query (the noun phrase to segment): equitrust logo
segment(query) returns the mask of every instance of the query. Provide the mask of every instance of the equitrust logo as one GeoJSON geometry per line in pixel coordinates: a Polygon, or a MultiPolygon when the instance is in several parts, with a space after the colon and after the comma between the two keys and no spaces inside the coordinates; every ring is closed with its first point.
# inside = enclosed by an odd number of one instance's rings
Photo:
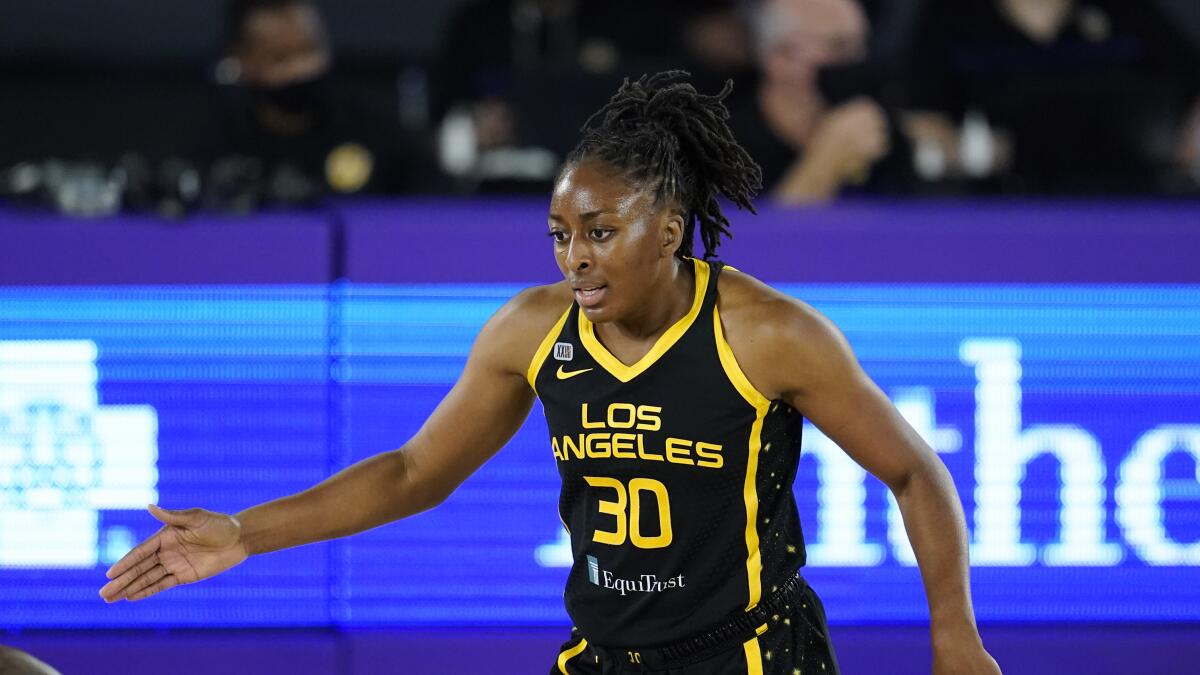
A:
{"type": "Polygon", "coordinates": [[[612,572],[601,568],[598,560],[595,556],[587,555],[587,560],[589,581],[593,584],[607,589],[617,591],[624,597],[631,592],[638,593],[659,593],[672,589],[685,588],[685,577],[681,574],[661,579],[658,575],[652,573],[640,574],[635,578],[629,579],[616,577],[612,572]]]}

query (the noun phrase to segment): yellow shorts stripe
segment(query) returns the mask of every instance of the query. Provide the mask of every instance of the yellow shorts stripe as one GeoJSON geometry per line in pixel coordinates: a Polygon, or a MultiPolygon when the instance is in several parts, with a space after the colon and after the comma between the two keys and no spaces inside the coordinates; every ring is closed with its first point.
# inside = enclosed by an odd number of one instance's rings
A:
{"type": "Polygon", "coordinates": [[[748,675],[763,675],[763,666],[760,648],[757,636],[745,642],[743,646],[746,657],[747,669],[748,675]]]}
{"type": "MultiPolygon", "coordinates": [[[[563,675],[570,675],[566,667],[566,662],[579,654],[586,649],[587,645],[586,639],[581,639],[580,643],[573,647],[565,651],[561,652],[558,658],[557,663],[558,668],[563,675]]],[[[761,666],[759,671],[761,674],[761,666]]]]}

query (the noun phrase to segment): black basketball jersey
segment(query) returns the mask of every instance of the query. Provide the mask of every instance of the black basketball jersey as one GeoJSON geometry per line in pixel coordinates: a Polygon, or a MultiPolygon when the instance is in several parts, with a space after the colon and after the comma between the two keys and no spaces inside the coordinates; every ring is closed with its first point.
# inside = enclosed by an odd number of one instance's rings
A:
{"type": "Polygon", "coordinates": [[[561,479],[560,516],[570,533],[574,561],[564,593],[567,611],[584,637],[603,646],[649,646],[668,643],[712,627],[734,611],[751,609],[804,563],[804,547],[792,487],[799,457],[802,416],[782,401],[768,401],[743,375],[723,334],[717,309],[717,280],[722,264],[693,260],[696,290],[690,311],[662,335],[650,351],[634,365],[621,364],[598,340],[594,326],[574,303],[544,339],[529,368],[528,379],[542,402],[561,479]]]}

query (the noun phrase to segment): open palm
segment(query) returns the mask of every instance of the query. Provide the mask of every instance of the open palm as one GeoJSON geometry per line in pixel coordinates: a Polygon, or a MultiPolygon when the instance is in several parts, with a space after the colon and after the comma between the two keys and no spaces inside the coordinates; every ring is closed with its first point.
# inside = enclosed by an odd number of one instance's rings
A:
{"type": "Polygon", "coordinates": [[[196,508],[181,511],[167,510],[151,505],[148,510],[164,527],[133,549],[107,571],[106,576],[111,580],[100,591],[101,598],[110,603],[123,599],[137,601],[178,585],[191,583],[211,577],[237,565],[247,558],[247,553],[241,541],[241,526],[237,520],[229,515],[196,508]]]}

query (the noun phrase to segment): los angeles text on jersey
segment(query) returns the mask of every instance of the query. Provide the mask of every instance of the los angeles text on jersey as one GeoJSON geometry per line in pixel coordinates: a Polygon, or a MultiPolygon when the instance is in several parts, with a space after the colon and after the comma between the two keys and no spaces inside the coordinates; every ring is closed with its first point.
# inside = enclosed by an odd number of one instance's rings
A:
{"type": "Polygon", "coordinates": [[[696,466],[703,468],[719,469],[723,467],[722,445],[668,436],[659,447],[647,442],[643,431],[660,431],[663,427],[662,407],[615,402],[608,405],[606,412],[590,411],[587,403],[581,404],[581,424],[584,429],[595,430],[552,438],[552,447],[555,457],[560,461],[590,458],[638,459],[696,466]]]}
{"type": "Polygon", "coordinates": [[[643,573],[632,579],[618,578],[608,570],[600,568],[597,557],[587,555],[589,581],[593,584],[608,589],[618,591],[623,597],[630,592],[658,593],[671,589],[686,587],[685,577],[681,574],[662,579],[655,574],[643,573]]]}

